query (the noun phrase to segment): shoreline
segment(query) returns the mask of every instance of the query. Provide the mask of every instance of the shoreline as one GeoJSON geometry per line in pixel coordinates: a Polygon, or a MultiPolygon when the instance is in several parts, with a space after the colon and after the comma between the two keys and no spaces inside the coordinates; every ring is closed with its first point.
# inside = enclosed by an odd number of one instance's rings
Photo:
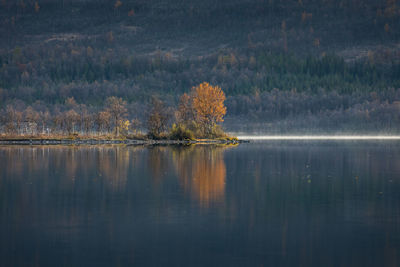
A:
{"type": "Polygon", "coordinates": [[[188,140],[154,140],[122,139],[124,140],[114,139],[55,139],[37,138],[39,139],[31,138],[11,138],[9,139],[0,139],[0,145],[119,145],[117,144],[126,145],[186,145],[197,144],[214,145],[212,144],[233,145],[250,142],[246,140],[224,140],[210,139],[188,140]]]}

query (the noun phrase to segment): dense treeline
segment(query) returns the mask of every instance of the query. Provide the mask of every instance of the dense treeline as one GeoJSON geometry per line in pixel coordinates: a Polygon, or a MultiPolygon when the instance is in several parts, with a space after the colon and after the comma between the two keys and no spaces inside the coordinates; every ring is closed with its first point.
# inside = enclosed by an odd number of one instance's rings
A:
{"type": "Polygon", "coordinates": [[[334,91],[319,90],[315,93],[307,92],[299,92],[295,90],[285,91],[275,89],[271,91],[249,96],[236,96],[228,98],[226,103],[230,116],[226,119],[225,126],[228,130],[236,132],[240,131],[245,132],[280,133],[346,133],[350,134],[357,133],[398,133],[400,129],[400,89],[391,89],[374,92],[356,92],[345,94],[334,91]]]}
{"type": "Polygon", "coordinates": [[[10,105],[0,111],[0,137],[17,137],[32,136],[36,137],[79,136],[93,137],[98,136],[109,138],[118,137],[128,138],[175,139],[214,138],[229,138],[222,130],[218,123],[222,122],[227,109],[224,104],[226,97],[221,88],[204,82],[192,89],[191,93],[182,95],[178,107],[168,107],[159,99],[153,98],[148,108],[145,122],[133,117],[128,113],[127,102],[121,98],[113,96],[107,98],[103,109],[89,107],[84,104],[78,104],[73,97],[67,99],[61,111],[58,106],[51,112],[47,108],[38,110],[30,105],[23,109],[18,109],[10,105]],[[142,134],[142,129],[147,129],[147,135],[142,134]]]}
{"type": "Polygon", "coordinates": [[[127,134],[129,130],[135,132],[139,122],[134,119],[130,121],[126,119],[127,115],[126,102],[119,98],[111,97],[106,100],[106,108],[102,110],[98,109],[89,108],[84,104],[77,104],[73,98],[68,98],[62,110],[56,108],[50,112],[47,108],[40,110],[28,105],[25,109],[16,109],[10,105],[1,111],[1,124],[0,129],[2,133],[11,136],[18,136],[29,135],[33,136],[42,135],[70,135],[74,134],[89,135],[96,135],[114,134],[119,137],[120,133],[127,134]]]}
{"type": "Polygon", "coordinates": [[[59,47],[33,51],[23,51],[18,48],[6,55],[0,55],[0,103],[13,99],[20,99],[29,103],[39,100],[49,103],[62,103],[68,97],[74,97],[78,102],[100,104],[108,96],[117,95],[131,101],[143,100],[155,93],[162,94],[177,95],[203,80],[209,80],[226,88],[227,95],[249,94],[267,91],[277,88],[281,90],[316,91],[321,88],[346,93],[358,91],[368,92],[400,87],[400,64],[395,61],[400,59],[400,55],[390,54],[386,56],[391,61],[384,61],[382,53],[371,54],[368,60],[347,63],[340,57],[332,55],[301,58],[289,54],[259,51],[241,54],[240,51],[223,51],[203,59],[187,60],[174,58],[169,54],[159,54],[154,57],[130,56],[122,51],[111,51],[104,54],[99,50],[71,45],[70,47],[59,47]]]}
{"type": "Polygon", "coordinates": [[[359,39],[368,39],[385,38],[386,33],[383,29],[385,24],[389,25],[388,32],[398,37],[398,14],[399,6],[396,0],[383,1],[379,0],[291,0],[287,1],[277,0],[224,0],[216,1],[206,0],[202,1],[148,0],[33,0],[18,1],[3,0],[0,4],[5,14],[2,24],[11,28],[4,32],[16,31],[18,35],[19,31],[39,32],[82,31],[82,25],[86,24],[90,27],[112,23],[125,22],[160,31],[170,30],[195,31],[199,32],[217,27],[223,29],[235,27],[246,28],[251,26],[257,30],[263,27],[279,26],[283,19],[287,22],[287,29],[296,28],[303,31],[308,30],[312,25],[317,37],[330,41],[329,34],[336,38],[341,32],[343,40],[350,37],[352,41],[359,39]],[[53,19],[51,23],[47,23],[49,16],[53,19]]]}
{"type": "MultiPolygon", "coordinates": [[[[233,121],[239,117],[255,122],[263,121],[274,130],[292,131],[297,129],[316,128],[334,130],[367,129],[383,131],[397,130],[398,113],[396,101],[400,101],[399,93],[396,88],[400,88],[400,65],[394,61],[384,64],[381,53],[371,54],[368,60],[348,63],[338,56],[328,55],[319,58],[315,57],[298,58],[284,53],[260,52],[254,56],[241,55],[232,51],[228,53],[222,53],[189,63],[159,56],[158,60],[145,58],[133,59],[129,65],[116,59],[111,65],[98,63],[100,78],[93,81],[87,80],[84,69],[74,70],[73,66],[80,66],[82,56],[66,56],[64,63],[58,65],[56,60],[63,60],[56,56],[52,62],[61,67],[60,71],[54,71],[66,80],[51,79],[53,72],[42,68],[43,72],[23,78],[14,77],[15,86],[0,88],[0,103],[4,109],[8,105],[22,113],[27,106],[32,106],[39,112],[49,111],[53,115],[69,108],[65,101],[71,97],[81,105],[86,103],[88,110],[98,110],[108,96],[122,97],[128,101],[128,114],[142,121],[146,120],[146,110],[150,109],[152,95],[156,94],[163,99],[167,106],[175,106],[178,101],[177,97],[201,79],[209,79],[215,84],[221,84],[227,93],[228,121],[225,125],[233,131],[234,127],[242,128],[233,121]],[[143,68],[141,74],[134,75],[135,67],[131,66],[137,66],[137,70],[143,68]],[[74,79],[70,78],[68,73],[76,75],[74,79]]],[[[10,75],[9,71],[3,71],[1,81],[7,81],[4,75],[10,75]]]]}
{"type": "MultiPolygon", "coordinates": [[[[268,92],[258,93],[246,96],[240,95],[227,97],[226,103],[227,113],[224,124],[224,128],[231,132],[259,132],[280,133],[303,132],[308,133],[317,131],[331,133],[335,132],[348,133],[360,132],[371,133],[392,133],[400,131],[400,89],[391,89],[375,92],[356,92],[349,94],[345,94],[334,91],[319,90],[315,92],[290,90],[286,91],[275,89],[268,92]]],[[[64,104],[46,105],[38,101],[29,106],[21,101],[17,101],[7,106],[0,111],[0,131],[9,134],[57,134],[78,133],[82,135],[93,134],[99,134],[114,135],[118,124],[123,134],[137,134],[152,129],[162,129],[153,132],[166,132],[174,123],[185,122],[185,118],[176,113],[178,108],[186,109],[180,105],[159,102],[154,99],[147,104],[129,103],[125,104],[124,120],[119,124],[110,119],[107,105],[103,108],[91,105],[79,104],[72,98],[68,98],[64,104]],[[159,120],[159,124],[154,127],[148,124],[149,117],[155,114],[159,120]]],[[[176,131],[193,128],[190,124],[183,127],[176,127],[176,131]]]]}

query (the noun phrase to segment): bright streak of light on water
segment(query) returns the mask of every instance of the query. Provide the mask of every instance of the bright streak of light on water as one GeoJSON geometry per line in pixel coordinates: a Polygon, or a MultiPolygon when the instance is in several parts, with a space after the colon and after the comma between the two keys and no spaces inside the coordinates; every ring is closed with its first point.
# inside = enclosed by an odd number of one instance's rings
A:
{"type": "Polygon", "coordinates": [[[388,135],[249,135],[245,136],[238,136],[238,140],[400,140],[400,136],[388,135]]]}

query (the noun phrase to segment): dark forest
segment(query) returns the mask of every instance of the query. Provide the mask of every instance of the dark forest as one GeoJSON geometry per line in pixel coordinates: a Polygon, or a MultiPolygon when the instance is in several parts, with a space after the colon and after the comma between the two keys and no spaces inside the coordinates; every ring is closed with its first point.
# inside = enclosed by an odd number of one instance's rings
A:
{"type": "Polygon", "coordinates": [[[100,0],[57,0],[19,1],[1,0],[0,5],[0,126],[3,130],[11,114],[19,114],[21,122],[27,123],[35,113],[37,128],[54,126],[56,118],[67,115],[72,110],[81,116],[77,123],[84,124],[84,113],[97,114],[103,110],[109,97],[118,97],[127,101],[127,119],[137,122],[137,129],[144,129],[155,97],[173,114],[182,94],[190,91],[192,87],[206,81],[222,88],[226,95],[227,111],[223,127],[230,132],[260,131],[277,133],[310,132],[348,133],[355,132],[391,133],[400,131],[400,4],[396,0],[380,1],[341,0],[307,0],[289,1],[267,0],[196,1],[148,0],[100,0]]]}

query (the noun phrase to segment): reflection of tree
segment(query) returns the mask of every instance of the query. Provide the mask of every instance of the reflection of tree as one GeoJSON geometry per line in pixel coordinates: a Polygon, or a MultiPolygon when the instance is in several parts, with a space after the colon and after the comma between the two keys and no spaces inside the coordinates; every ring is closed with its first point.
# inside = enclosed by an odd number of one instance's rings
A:
{"type": "MultiPolygon", "coordinates": [[[[105,146],[46,146],[39,146],[35,147],[0,147],[0,155],[4,156],[7,168],[4,169],[4,177],[15,177],[19,179],[37,179],[36,173],[39,173],[50,168],[56,176],[62,175],[68,179],[56,180],[65,188],[71,186],[82,177],[89,177],[103,181],[107,186],[115,190],[123,189],[126,183],[129,169],[137,165],[138,158],[136,153],[143,147],[105,146]]],[[[3,175],[0,171],[0,176],[3,175]]]]}
{"type": "Polygon", "coordinates": [[[155,146],[153,147],[149,147],[148,150],[148,163],[149,169],[151,172],[154,183],[157,185],[161,183],[163,176],[165,172],[168,168],[168,158],[167,154],[168,148],[166,147],[159,146],[155,146]]]}
{"type": "Polygon", "coordinates": [[[225,191],[226,169],[223,154],[224,147],[218,146],[193,146],[189,147],[184,147],[174,150],[173,159],[179,177],[179,181],[185,192],[189,193],[194,198],[199,201],[202,206],[208,206],[211,202],[220,201],[224,198],[225,191]]]}
{"type": "Polygon", "coordinates": [[[98,155],[99,165],[99,174],[108,180],[113,189],[118,190],[122,189],[125,187],[127,180],[129,167],[132,163],[131,154],[135,149],[131,148],[117,146],[112,148],[106,147],[99,148],[100,152],[98,155]]]}

